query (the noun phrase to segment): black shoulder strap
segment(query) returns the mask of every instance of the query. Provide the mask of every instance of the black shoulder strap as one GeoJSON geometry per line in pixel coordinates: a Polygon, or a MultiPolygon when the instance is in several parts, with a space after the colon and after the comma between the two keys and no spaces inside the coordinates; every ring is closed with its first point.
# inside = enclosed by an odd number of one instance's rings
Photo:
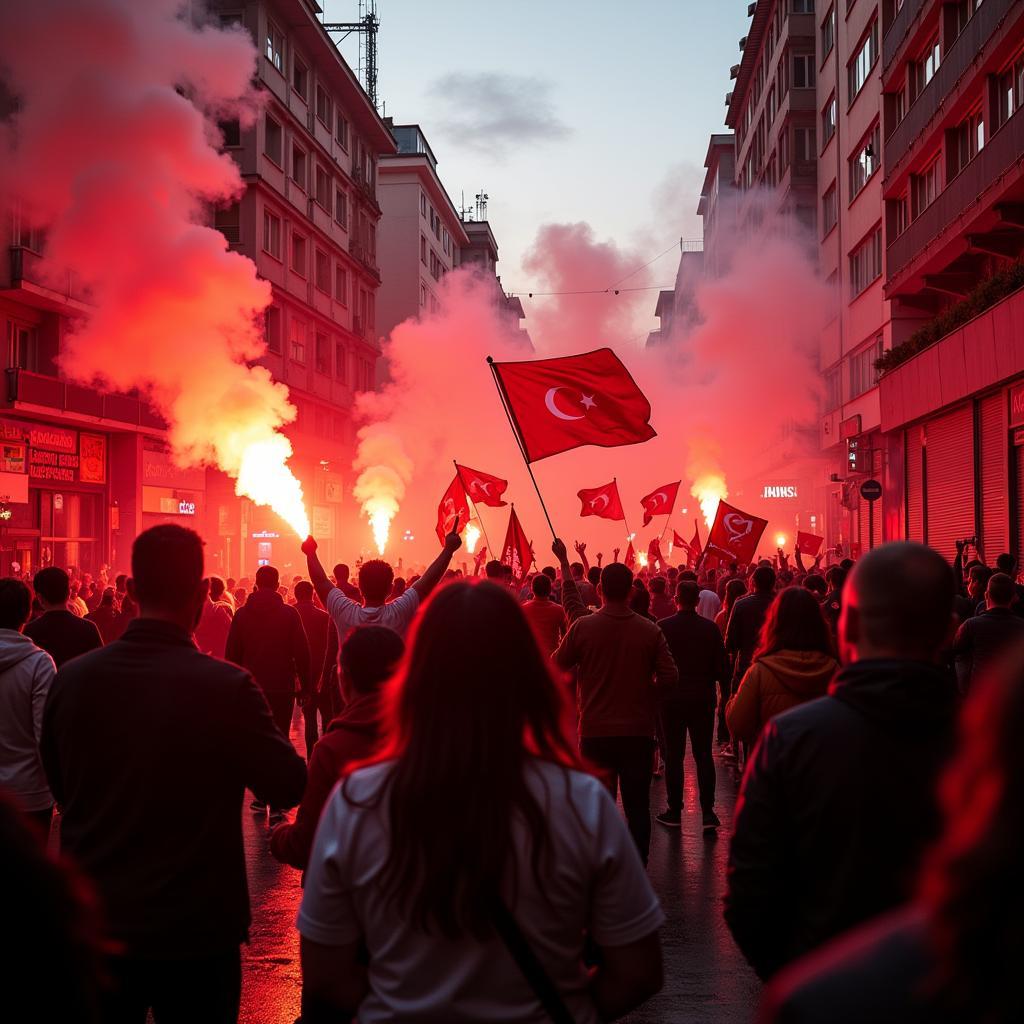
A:
{"type": "Polygon", "coordinates": [[[494,924],[497,932],[539,1001],[554,1024],[575,1024],[574,1019],[562,999],[556,987],[540,962],[503,900],[497,899],[493,911],[494,924]]]}

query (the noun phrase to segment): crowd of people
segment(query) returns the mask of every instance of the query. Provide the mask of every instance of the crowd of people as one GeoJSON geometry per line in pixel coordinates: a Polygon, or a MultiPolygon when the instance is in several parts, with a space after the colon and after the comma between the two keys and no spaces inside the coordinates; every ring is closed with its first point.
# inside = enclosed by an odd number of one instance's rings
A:
{"type": "Polygon", "coordinates": [[[1024,849],[1017,725],[1024,727],[1024,592],[1009,554],[988,566],[961,544],[953,566],[925,545],[901,541],[825,568],[782,552],[753,564],[631,567],[555,540],[551,563],[521,575],[478,552],[473,569],[451,567],[461,539],[453,530],[433,563],[408,579],[379,558],[325,572],[312,537],[303,545],[308,575],[285,582],[269,564],[242,581],[205,576],[201,537],[167,524],[143,532],[133,545],[131,573],[95,579],[54,567],[0,582],[0,849],[5,868],[5,1004],[13,1020],[220,1022],[237,1021],[250,912],[240,814],[244,802],[269,826],[272,856],[303,873],[299,920],[303,1021],[606,1021],[626,1015],[661,989],[664,914],[646,873],[653,827],[676,831],[686,822],[683,769],[688,739],[695,767],[700,830],[717,832],[716,773],[729,764],[744,771],[730,839],[723,915],[742,954],[766,984],[759,1019],[778,1022],[1024,1020],[1013,968],[1024,949],[1011,873],[1024,849]],[[297,704],[303,719],[306,759],[288,739],[297,704]],[[663,787],[665,808],[652,817],[651,795],[663,787]]]}

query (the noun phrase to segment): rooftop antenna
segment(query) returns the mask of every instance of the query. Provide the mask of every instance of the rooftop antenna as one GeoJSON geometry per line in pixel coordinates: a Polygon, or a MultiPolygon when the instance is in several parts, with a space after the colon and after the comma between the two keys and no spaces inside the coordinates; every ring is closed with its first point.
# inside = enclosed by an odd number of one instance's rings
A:
{"type": "Polygon", "coordinates": [[[476,195],[475,199],[476,219],[479,221],[485,221],[487,218],[487,205],[489,197],[482,189],[476,195]]]}
{"type": "Polygon", "coordinates": [[[359,0],[358,7],[359,16],[356,22],[324,22],[323,27],[329,33],[341,33],[340,38],[334,42],[336,46],[354,32],[359,34],[358,76],[375,109],[378,109],[378,63],[377,38],[380,22],[377,12],[376,0],[359,0]]]}

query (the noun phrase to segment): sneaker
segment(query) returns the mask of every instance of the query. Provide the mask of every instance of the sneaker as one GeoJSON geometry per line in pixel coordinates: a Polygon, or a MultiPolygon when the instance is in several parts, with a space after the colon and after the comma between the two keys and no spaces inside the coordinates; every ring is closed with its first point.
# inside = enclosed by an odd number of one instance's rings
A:
{"type": "Polygon", "coordinates": [[[285,813],[282,809],[271,808],[269,816],[269,824],[274,825],[283,822],[285,819],[285,813]]]}
{"type": "Polygon", "coordinates": [[[267,810],[267,804],[257,799],[253,799],[250,804],[250,810],[255,812],[262,813],[267,810]]]}
{"type": "Polygon", "coordinates": [[[681,811],[677,810],[668,810],[668,809],[656,816],[655,820],[661,824],[670,827],[681,827],[681,811]]]}
{"type": "Polygon", "coordinates": [[[703,831],[706,833],[714,832],[722,824],[715,811],[708,811],[703,814],[703,831]]]}

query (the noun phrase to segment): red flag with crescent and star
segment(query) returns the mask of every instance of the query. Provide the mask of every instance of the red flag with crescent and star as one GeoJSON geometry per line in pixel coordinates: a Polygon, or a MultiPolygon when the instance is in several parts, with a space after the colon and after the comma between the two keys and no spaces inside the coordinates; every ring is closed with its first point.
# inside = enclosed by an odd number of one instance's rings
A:
{"type": "Polygon", "coordinates": [[[444,543],[445,537],[451,530],[457,515],[459,518],[459,526],[460,534],[470,520],[470,512],[465,488],[458,473],[457,473],[441,499],[438,509],[436,531],[440,541],[444,543]]]}
{"type": "Polygon", "coordinates": [[[500,561],[512,568],[514,576],[522,578],[529,569],[533,560],[532,547],[516,514],[513,505],[510,510],[510,517],[500,561]]]}
{"type": "Polygon", "coordinates": [[[600,487],[589,489],[582,489],[577,493],[581,503],[581,517],[596,516],[611,520],[626,520],[617,487],[617,482],[613,481],[600,487]]]}
{"type": "Polygon", "coordinates": [[[723,501],[719,501],[715,519],[705,547],[706,554],[715,556],[724,562],[750,563],[753,559],[760,539],[767,525],[767,520],[751,515],[723,501]]]}
{"type": "Polygon", "coordinates": [[[528,463],[585,445],[612,447],[641,443],[657,435],[649,424],[651,406],[622,363],[611,349],[605,348],[588,353],[561,358],[492,364],[528,463]]]}
{"type": "Polygon", "coordinates": [[[462,481],[469,499],[475,504],[483,504],[494,507],[505,507],[508,503],[501,498],[508,485],[508,481],[486,473],[456,464],[457,472],[462,481]]]}
{"type": "Polygon", "coordinates": [[[644,510],[643,526],[648,526],[654,516],[663,515],[671,515],[678,493],[681,481],[677,482],[659,488],[641,499],[641,504],[644,510]]]}
{"type": "Polygon", "coordinates": [[[631,570],[635,568],[636,562],[635,550],[631,540],[629,540],[625,556],[624,563],[631,570]]]}
{"type": "Polygon", "coordinates": [[[807,555],[813,558],[817,556],[824,542],[823,537],[802,531],[798,531],[796,541],[797,550],[803,555],[807,555]]]}

